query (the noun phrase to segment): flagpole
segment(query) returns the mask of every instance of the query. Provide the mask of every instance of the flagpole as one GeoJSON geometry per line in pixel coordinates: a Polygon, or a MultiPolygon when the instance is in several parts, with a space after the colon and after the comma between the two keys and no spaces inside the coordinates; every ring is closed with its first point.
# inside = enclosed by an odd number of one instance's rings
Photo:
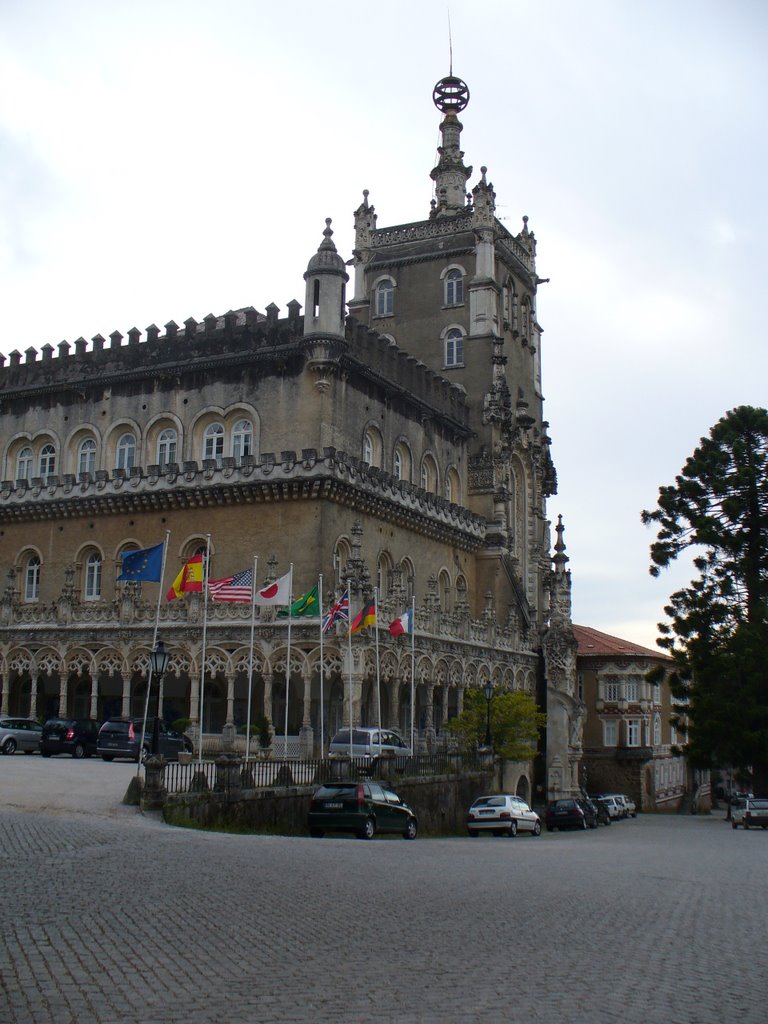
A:
{"type": "MultiPolygon", "coordinates": [[[[352,625],[351,606],[348,621],[348,650],[349,670],[348,693],[349,743],[349,749],[350,763],[352,758],[352,720],[353,716],[352,711],[352,670],[353,666],[352,661],[351,626],[352,625]]],[[[347,587],[348,599],[351,603],[351,582],[347,578],[347,587]]]]}
{"type": "MultiPolygon", "coordinates": [[[[164,544],[157,600],[155,622],[153,634],[152,651],[156,648],[159,628],[160,605],[163,592],[163,587],[167,550],[171,531],[166,529],[166,536],[164,544]]],[[[137,761],[137,777],[141,768],[141,752],[143,748],[146,731],[146,722],[148,714],[151,686],[153,674],[152,667],[152,660],[150,657],[150,663],[146,694],[139,754],[137,761]]]]}
{"type": "Polygon", "coordinates": [[[376,667],[377,706],[379,745],[379,757],[381,754],[381,732],[382,726],[381,709],[380,670],[379,647],[378,610],[378,586],[374,588],[374,616],[375,620],[374,624],[375,636],[376,667]]]}
{"type": "Polygon", "coordinates": [[[293,581],[292,577],[293,569],[293,563],[290,563],[289,598],[288,629],[286,670],[285,699],[285,716],[284,739],[284,759],[287,759],[288,743],[287,744],[288,734],[290,671],[291,641],[291,624],[292,620],[291,607],[293,603],[293,581]]]}
{"type": "Polygon", "coordinates": [[[320,731],[320,757],[324,757],[324,676],[323,653],[323,576],[320,572],[318,580],[318,592],[320,635],[319,639],[320,643],[320,713],[319,717],[320,731]]]}
{"type": "Polygon", "coordinates": [[[411,617],[411,682],[410,735],[411,755],[415,754],[414,740],[415,688],[415,596],[412,596],[411,617]]]}
{"type": "Polygon", "coordinates": [[[249,757],[250,743],[250,735],[252,700],[253,667],[254,653],[255,623],[255,617],[256,601],[255,603],[258,556],[255,554],[254,559],[252,582],[252,606],[249,661],[249,674],[246,729],[246,738],[245,759],[247,763],[249,757]]]}
{"type": "Polygon", "coordinates": [[[211,533],[207,534],[205,566],[203,568],[203,595],[204,607],[200,688],[199,721],[199,741],[198,764],[202,764],[203,735],[204,721],[205,666],[207,635],[208,587],[211,533]]]}

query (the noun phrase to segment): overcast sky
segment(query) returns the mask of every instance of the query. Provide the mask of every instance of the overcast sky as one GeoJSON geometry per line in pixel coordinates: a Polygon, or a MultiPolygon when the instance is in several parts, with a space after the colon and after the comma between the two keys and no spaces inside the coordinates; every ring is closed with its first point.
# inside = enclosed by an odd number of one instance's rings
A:
{"type": "MultiPolygon", "coordinates": [[[[653,647],[666,597],[691,577],[687,565],[654,581],[647,573],[651,534],[639,519],[719,417],[738,404],[766,405],[766,130],[768,7],[762,0],[582,0],[452,0],[453,69],[471,88],[462,139],[474,186],[484,164],[497,193],[498,215],[515,234],[525,213],[538,239],[538,273],[551,281],[539,289],[538,317],[543,327],[543,381],[560,491],[549,503],[549,518],[564,516],[576,621],[653,647]]],[[[334,240],[345,259],[352,253],[352,213],[367,187],[382,226],[424,219],[429,211],[440,116],[431,103],[432,86],[448,72],[448,4],[429,0],[282,2],[166,0],[0,0],[0,352],[34,347],[225,311],[304,299],[302,273],[321,240],[325,217],[333,217],[334,240]]]]}

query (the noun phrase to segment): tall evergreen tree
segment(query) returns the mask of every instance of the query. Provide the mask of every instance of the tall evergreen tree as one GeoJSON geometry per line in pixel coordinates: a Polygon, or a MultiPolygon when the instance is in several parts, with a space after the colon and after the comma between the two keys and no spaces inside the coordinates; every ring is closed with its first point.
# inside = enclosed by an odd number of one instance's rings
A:
{"type": "Polygon", "coordinates": [[[685,550],[692,549],[699,577],[672,595],[665,610],[670,622],[660,624],[660,643],[674,658],[673,692],[690,700],[687,753],[695,766],[731,765],[754,770],[755,784],[768,793],[768,411],[742,405],[726,414],[701,441],[672,486],[660,487],[657,509],[641,513],[644,524],[658,524],[657,540],[651,545],[651,574],[656,576],[685,550]]]}

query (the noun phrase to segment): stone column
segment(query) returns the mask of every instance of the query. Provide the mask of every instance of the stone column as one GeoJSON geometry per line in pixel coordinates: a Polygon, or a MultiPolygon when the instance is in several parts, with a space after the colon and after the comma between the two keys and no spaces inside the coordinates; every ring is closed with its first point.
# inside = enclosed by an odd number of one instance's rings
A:
{"type": "Polygon", "coordinates": [[[234,711],[235,689],[235,681],[234,674],[230,674],[227,678],[227,694],[226,725],[234,725],[234,711]]]}
{"type": "Polygon", "coordinates": [[[403,682],[401,679],[397,678],[391,681],[390,686],[390,696],[391,726],[400,731],[400,716],[401,706],[400,693],[403,682]]]}
{"type": "Polygon", "coordinates": [[[273,673],[271,674],[265,674],[263,678],[264,683],[263,714],[269,723],[272,732],[274,735],[273,708],[273,673]]]}
{"type": "Polygon", "coordinates": [[[130,689],[131,671],[130,666],[126,666],[124,670],[122,680],[123,684],[122,693],[122,716],[127,718],[130,714],[130,689]]]}
{"type": "Polygon", "coordinates": [[[98,708],[98,677],[97,673],[94,673],[92,680],[90,706],[90,716],[93,720],[98,718],[97,712],[98,708]]]}
{"type": "Polygon", "coordinates": [[[38,677],[37,670],[33,663],[31,667],[30,703],[29,716],[35,718],[37,717],[37,704],[38,682],[38,677]]]}
{"type": "Polygon", "coordinates": [[[433,702],[434,690],[434,683],[425,683],[424,688],[426,695],[425,714],[425,725],[424,736],[428,751],[433,751],[435,740],[434,717],[434,706],[433,702]]]}
{"type": "Polygon", "coordinates": [[[10,673],[6,672],[5,677],[0,682],[0,686],[2,689],[2,698],[0,704],[0,712],[4,715],[9,714],[9,691],[10,685],[9,681],[10,673]]]}
{"type": "Polygon", "coordinates": [[[66,717],[68,712],[67,709],[68,687],[68,673],[65,665],[64,670],[61,676],[60,683],[59,704],[58,715],[61,717],[66,717]]]}
{"type": "Polygon", "coordinates": [[[300,749],[303,757],[311,758],[313,753],[314,738],[314,734],[311,722],[311,670],[306,666],[302,674],[302,680],[304,689],[303,696],[303,718],[300,733],[300,749]]]}

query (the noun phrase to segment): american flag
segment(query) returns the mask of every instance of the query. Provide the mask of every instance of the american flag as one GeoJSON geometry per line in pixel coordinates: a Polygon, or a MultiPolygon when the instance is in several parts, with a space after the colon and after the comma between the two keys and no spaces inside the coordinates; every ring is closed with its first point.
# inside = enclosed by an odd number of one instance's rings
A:
{"type": "Polygon", "coordinates": [[[249,603],[252,601],[252,570],[248,569],[225,578],[208,581],[209,592],[213,601],[249,603]]]}
{"type": "Polygon", "coordinates": [[[346,590],[343,595],[324,618],[322,628],[323,633],[328,632],[333,625],[338,621],[349,622],[349,597],[346,590]]]}

